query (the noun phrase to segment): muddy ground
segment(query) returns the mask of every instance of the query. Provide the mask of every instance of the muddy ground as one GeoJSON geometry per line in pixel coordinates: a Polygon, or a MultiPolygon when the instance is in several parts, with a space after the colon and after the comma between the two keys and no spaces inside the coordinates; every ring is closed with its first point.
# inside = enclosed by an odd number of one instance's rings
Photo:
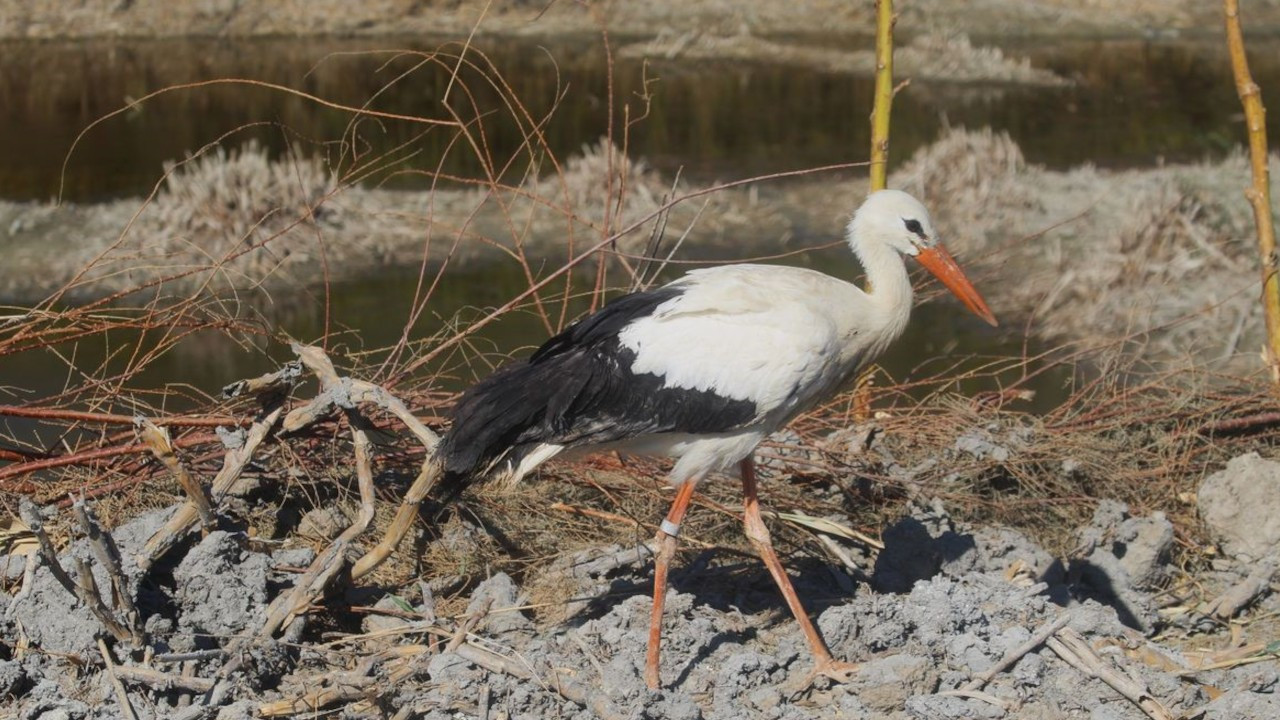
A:
{"type": "MultiPolygon", "coordinates": [[[[1218,554],[1191,579],[1175,562],[1175,528],[1162,513],[1135,517],[1119,502],[1103,501],[1068,552],[1055,557],[1018,531],[998,526],[973,527],[949,518],[940,501],[919,496],[907,515],[882,528],[883,549],[828,533],[811,532],[832,552],[785,552],[790,573],[835,655],[862,665],[850,683],[805,682],[811,657],[762,565],[739,549],[701,546],[701,528],[690,535],[668,594],[661,691],[647,691],[642,680],[652,558],[643,541],[566,549],[518,576],[474,567],[460,575],[423,574],[400,583],[337,584],[281,634],[260,634],[273,602],[286,594],[330,538],[347,523],[331,504],[271,537],[254,528],[250,508],[281,502],[284,486],[261,478],[234,491],[208,533],[191,532],[145,571],[138,569],[143,546],[174,512],[173,507],[146,512],[113,530],[124,573],[119,588],[132,599],[136,617],[108,591],[113,581],[87,540],[76,540],[58,557],[74,578],[77,558],[91,565],[109,615],[138,630],[138,640],[113,640],[102,622],[60,584],[44,560],[10,556],[0,598],[0,718],[72,720],[125,717],[125,701],[137,718],[366,717],[425,718],[912,718],[1128,719],[1185,717],[1221,720],[1278,717],[1280,702],[1273,617],[1280,609],[1270,581],[1280,540],[1280,463],[1244,454],[1198,487],[1199,509],[1218,554]]],[[[490,542],[473,505],[414,543],[417,556],[459,556],[490,542]]],[[[945,453],[966,456],[1018,453],[986,432],[963,432],[945,453]]],[[[354,558],[374,540],[362,537],[346,551],[354,558]]],[[[788,483],[786,467],[774,465],[774,483],[788,483]]],[[[824,519],[840,527],[855,521],[838,513],[824,519]]]]}

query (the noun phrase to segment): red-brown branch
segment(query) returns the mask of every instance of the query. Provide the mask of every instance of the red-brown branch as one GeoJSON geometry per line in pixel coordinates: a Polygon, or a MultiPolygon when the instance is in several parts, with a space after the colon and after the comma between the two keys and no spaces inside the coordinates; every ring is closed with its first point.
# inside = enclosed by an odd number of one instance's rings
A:
{"type": "MultiPolygon", "coordinates": [[[[24,407],[0,405],[0,416],[19,417],[44,420],[58,420],[104,424],[132,425],[134,421],[133,416],[37,407],[24,407]]],[[[152,420],[157,426],[186,427],[246,426],[251,424],[251,419],[225,416],[209,416],[193,417],[175,416],[152,420]]]]}
{"type": "MultiPolygon", "coordinates": [[[[12,465],[4,468],[0,468],[0,482],[41,470],[92,463],[96,461],[128,455],[151,452],[146,444],[133,444],[125,446],[103,448],[75,453],[68,455],[12,465]]],[[[200,433],[186,436],[173,441],[174,447],[187,447],[219,442],[218,436],[212,433],[200,433]]],[[[11,483],[0,484],[0,490],[10,492],[30,491],[27,483],[22,484],[22,489],[11,483]]]]}

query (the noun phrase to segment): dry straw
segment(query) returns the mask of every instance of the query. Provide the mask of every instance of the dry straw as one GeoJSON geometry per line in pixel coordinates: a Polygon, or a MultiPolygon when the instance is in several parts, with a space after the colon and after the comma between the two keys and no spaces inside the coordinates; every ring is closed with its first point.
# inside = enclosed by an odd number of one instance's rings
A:
{"type": "MultiPolygon", "coordinates": [[[[40,435],[5,437],[0,493],[12,513],[21,494],[56,506],[72,488],[95,500],[108,526],[152,505],[182,501],[182,507],[132,562],[145,569],[184,543],[208,516],[228,513],[228,498],[241,480],[254,481],[271,507],[355,506],[359,513],[336,539],[320,541],[317,559],[254,632],[218,651],[223,655],[279,635],[302,613],[350,619],[335,589],[353,583],[462,589],[500,568],[545,589],[530,602],[547,618],[569,607],[555,563],[581,549],[647,541],[658,507],[666,502],[658,464],[598,458],[587,464],[553,466],[539,482],[511,488],[480,487],[467,501],[466,513],[502,535],[459,539],[475,550],[419,564],[416,553],[394,551],[430,500],[429,485],[411,489],[414,476],[429,467],[433,432],[453,397],[444,381],[469,378],[488,361],[475,341],[476,331],[517,309],[531,309],[549,330],[569,321],[568,298],[598,304],[610,290],[645,279],[639,263],[614,250],[629,239],[658,248],[650,233],[678,208],[725,192],[725,188],[671,189],[627,155],[626,131],[620,129],[573,163],[558,159],[544,139],[549,118],[531,114],[482,54],[457,46],[434,53],[395,53],[456,76],[447,117],[410,118],[275,89],[352,115],[329,165],[295,154],[280,172],[253,150],[208,149],[169,171],[116,247],[156,214],[192,233],[226,229],[211,213],[230,201],[246,211],[207,252],[139,282],[126,278],[106,297],[72,307],[64,299],[110,252],[47,301],[0,319],[0,357],[22,355],[65,363],[74,370],[65,389],[35,401],[9,397],[0,415],[39,423],[40,435]],[[236,386],[224,399],[190,389],[142,387],[139,373],[199,336],[208,352],[278,341],[239,296],[213,292],[211,277],[247,277],[235,263],[263,263],[292,239],[318,251],[329,249],[320,227],[357,183],[409,172],[424,176],[432,187],[461,184],[499,220],[484,239],[468,222],[446,229],[432,223],[433,191],[421,216],[382,218],[422,228],[419,281],[402,337],[387,349],[343,353],[328,336],[300,352],[320,389],[303,386],[299,366],[236,386]],[[526,287],[475,322],[416,339],[409,328],[432,309],[433,293],[465,246],[493,241],[499,260],[520,268],[526,287]],[[451,151],[471,153],[481,169],[479,180],[450,177],[436,165],[408,165],[412,146],[369,157],[357,151],[360,119],[411,123],[451,134],[451,151]],[[543,266],[530,250],[529,206],[567,219],[570,232],[554,261],[543,266]],[[66,349],[122,331],[136,336],[97,367],[78,367],[66,349]],[[486,123],[494,112],[503,112],[524,138],[518,158],[493,156],[486,123]],[[497,93],[498,108],[484,106],[467,89],[478,82],[497,93]],[[247,185],[202,187],[240,177],[247,185]],[[145,417],[143,439],[134,430],[134,416],[145,417]],[[542,168],[537,179],[516,167],[542,168]],[[573,269],[595,264],[587,279],[573,269]]],[[[1118,337],[1059,347],[1046,354],[987,358],[970,371],[916,369],[909,380],[887,378],[868,393],[878,414],[861,420],[850,397],[840,397],[796,421],[789,435],[772,439],[764,453],[783,459],[765,490],[781,521],[780,545],[853,569],[874,557],[879,529],[914,503],[940,498],[961,517],[1016,525],[1066,551],[1073,529],[1102,497],[1118,497],[1139,513],[1163,509],[1176,520],[1186,564],[1205,561],[1193,511],[1177,499],[1233,454],[1280,440],[1273,398],[1251,382],[1194,367],[1159,371],[1140,366],[1126,350],[1143,338],[1121,333],[1118,337]],[[1033,378],[1067,368],[1067,399],[1051,412],[1034,415],[1023,404],[1033,378]],[[956,441],[969,431],[1006,452],[977,456],[956,441]],[[972,398],[955,389],[977,380],[994,389],[972,398]]],[[[313,693],[259,708],[267,716],[328,704],[354,704],[383,691],[374,680],[414,672],[413,660],[445,642],[481,666],[527,678],[538,674],[467,635],[466,620],[423,623],[421,644],[347,655],[345,674],[313,693]]],[[[730,558],[745,552],[732,484],[710,482],[687,523],[692,544],[730,558]]],[[[193,689],[215,704],[232,693],[236,659],[212,677],[194,678],[114,667],[120,682],[193,689]]],[[[69,537],[69,518],[45,522],[27,512],[47,556],[57,557],[53,537],[69,537]]],[[[129,609],[96,606],[120,646],[133,641],[129,609]]],[[[243,519],[268,538],[274,510],[256,509],[243,519]]],[[[576,702],[594,703],[583,688],[561,677],[556,690],[576,702]]],[[[94,595],[64,572],[69,591],[92,601],[94,595]]],[[[643,112],[614,109],[617,128],[643,112]]],[[[191,247],[168,237],[165,256],[191,247]]],[[[882,95],[885,121],[893,88],[889,77],[882,95]]],[[[463,524],[423,528],[430,538],[463,524]]],[[[892,24],[890,2],[882,0],[886,26],[892,24]]],[[[316,297],[327,299],[322,272],[316,297]]],[[[1021,162],[1011,151],[996,161],[1021,162]]]]}

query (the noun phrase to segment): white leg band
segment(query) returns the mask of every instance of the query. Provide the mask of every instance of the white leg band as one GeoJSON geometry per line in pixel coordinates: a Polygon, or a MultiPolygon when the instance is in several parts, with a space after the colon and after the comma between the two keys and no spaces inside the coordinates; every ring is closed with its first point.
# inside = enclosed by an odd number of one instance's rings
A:
{"type": "Polygon", "coordinates": [[[680,529],[680,524],[673,523],[664,518],[660,525],[660,529],[669,536],[674,537],[678,536],[680,529]]]}

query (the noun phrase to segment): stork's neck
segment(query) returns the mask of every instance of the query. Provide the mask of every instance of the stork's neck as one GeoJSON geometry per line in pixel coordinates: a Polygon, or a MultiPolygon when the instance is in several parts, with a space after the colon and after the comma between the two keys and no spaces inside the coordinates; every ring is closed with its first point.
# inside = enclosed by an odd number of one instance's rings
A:
{"type": "Polygon", "coordinates": [[[913,303],[913,291],[903,256],[886,243],[860,231],[855,220],[848,228],[848,242],[865,271],[867,284],[866,296],[877,313],[880,328],[884,335],[881,340],[886,345],[900,336],[907,323],[913,303]]]}

